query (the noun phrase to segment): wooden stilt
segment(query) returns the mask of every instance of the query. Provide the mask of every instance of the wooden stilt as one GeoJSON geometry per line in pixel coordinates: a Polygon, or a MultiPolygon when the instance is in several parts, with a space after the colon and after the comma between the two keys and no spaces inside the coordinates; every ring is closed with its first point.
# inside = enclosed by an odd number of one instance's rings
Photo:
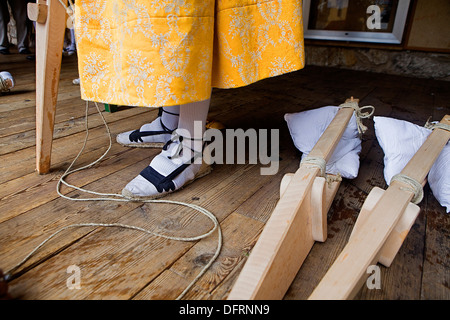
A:
{"type": "MultiPolygon", "coordinates": [[[[375,189],[368,197],[348,243],[310,297],[310,299],[348,299],[353,297],[359,290],[364,282],[364,276],[369,266],[378,262],[389,265],[403,242],[419,211],[418,207],[410,203],[414,195],[412,188],[402,181],[394,180],[385,191],[375,189]]],[[[401,173],[415,180],[423,185],[426,177],[433,164],[450,138],[450,132],[442,129],[435,129],[417,152],[404,168],[401,173]]],[[[446,115],[440,123],[450,124],[450,116],[446,115]]]]}
{"type": "Polygon", "coordinates": [[[63,46],[66,17],[66,13],[65,9],[58,0],[39,0],[36,4],[30,4],[28,11],[31,14],[30,19],[36,20],[36,168],[39,174],[49,173],[50,167],[55,112],[57,100],[63,46]]]}
{"type": "MultiPolygon", "coordinates": [[[[420,207],[412,203],[409,203],[405,211],[398,222],[381,249],[378,255],[378,262],[387,267],[390,266],[408,233],[415,221],[420,211],[420,207]]],[[[384,193],[384,190],[377,187],[374,187],[369,194],[362,207],[357,220],[350,236],[349,241],[351,240],[354,234],[358,233],[358,231],[366,222],[375,206],[384,193]]]]}
{"type": "MultiPolygon", "coordinates": [[[[295,174],[284,176],[280,189],[281,196],[279,201],[251,253],[242,271],[228,296],[229,300],[242,299],[282,299],[315,241],[324,241],[326,237],[326,214],[340,182],[334,182],[330,188],[323,177],[318,177],[320,169],[316,167],[302,164],[295,174]]],[[[339,141],[353,113],[353,108],[341,108],[308,156],[317,157],[328,161],[339,141]]]]}

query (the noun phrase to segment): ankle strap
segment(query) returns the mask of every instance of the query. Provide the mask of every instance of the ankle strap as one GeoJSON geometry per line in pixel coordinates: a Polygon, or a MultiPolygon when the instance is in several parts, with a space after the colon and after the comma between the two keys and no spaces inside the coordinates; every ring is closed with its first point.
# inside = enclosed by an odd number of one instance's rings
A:
{"type": "MultiPolygon", "coordinates": [[[[194,159],[203,153],[195,150],[193,150],[189,147],[185,146],[182,145],[182,141],[185,139],[192,141],[202,141],[203,143],[203,138],[196,138],[198,139],[183,136],[179,134],[178,134],[175,129],[170,140],[163,146],[163,150],[166,151],[170,145],[174,142],[178,140],[180,142],[178,147],[173,157],[167,157],[170,159],[177,157],[178,157],[183,147],[187,148],[192,151],[195,154],[194,159]]],[[[206,144],[206,142],[204,142],[202,148],[202,152],[206,144]]]]}
{"type": "Polygon", "coordinates": [[[203,138],[192,138],[183,136],[179,134],[178,133],[176,130],[173,130],[171,139],[167,141],[163,148],[163,150],[167,150],[168,146],[177,140],[181,142],[185,139],[192,141],[203,141],[203,138]]]}
{"type": "Polygon", "coordinates": [[[179,116],[180,115],[175,113],[169,112],[164,110],[163,107],[160,107],[158,111],[158,116],[160,120],[161,127],[168,133],[171,133],[175,130],[171,129],[170,129],[163,123],[162,118],[162,113],[165,112],[165,113],[177,116],[179,116]]]}
{"type": "Polygon", "coordinates": [[[178,113],[174,113],[164,110],[164,107],[160,107],[158,111],[158,115],[159,117],[163,115],[162,114],[163,112],[171,115],[178,116],[180,115],[178,113]]]}

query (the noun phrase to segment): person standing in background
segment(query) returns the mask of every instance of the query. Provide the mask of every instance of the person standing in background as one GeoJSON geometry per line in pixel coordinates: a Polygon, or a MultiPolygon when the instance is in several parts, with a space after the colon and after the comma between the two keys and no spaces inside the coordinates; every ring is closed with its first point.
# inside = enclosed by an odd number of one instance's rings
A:
{"type": "Polygon", "coordinates": [[[11,8],[12,15],[16,23],[17,37],[17,45],[19,53],[24,54],[29,54],[31,53],[28,46],[28,34],[29,26],[30,22],[27,16],[27,4],[32,1],[28,0],[0,0],[0,54],[10,54],[9,48],[10,46],[7,33],[7,27],[10,20],[10,16],[8,8],[8,3],[11,8]]]}

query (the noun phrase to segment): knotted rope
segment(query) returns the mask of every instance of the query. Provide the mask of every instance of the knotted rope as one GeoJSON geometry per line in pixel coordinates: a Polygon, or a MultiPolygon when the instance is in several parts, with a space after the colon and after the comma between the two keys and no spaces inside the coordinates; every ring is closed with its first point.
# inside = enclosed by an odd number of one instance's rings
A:
{"type": "Polygon", "coordinates": [[[72,28],[74,24],[75,18],[75,6],[73,0],[68,0],[68,4],[67,6],[63,0],[59,0],[60,4],[64,7],[68,16],[67,24],[66,22],[67,27],[72,28]]]}
{"type": "Polygon", "coordinates": [[[359,107],[358,102],[359,101],[354,100],[350,100],[339,106],[339,107],[344,108],[353,108],[355,112],[355,115],[359,134],[361,135],[365,133],[366,132],[368,128],[362,123],[362,119],[369,118],[373,115],[375,110],[374,106],[367,106],[359,107]],[[366,109],[370,109],[372,111],[368,112],[364,112],[362,111],[366,109]]]}
{"type": "Polygon", "coordinates": [[[337,176],[332,175],[328,175],[326,172],[326,162],[324,158],[318,157],[306,156],[301,160],[300,165],[300,166],[304,165],[312,167],[316,167],[319,168],[320,172],[320,176],[325,178],[329,186],[332,182],[341,181],[342,181],[342,178],[340,174],[335,175],[337,176]]]}
{"type": "Polygon", "coordinates": [[[67,14],[72,18],[75,11],[75,6],[73,1],[72,0],[68,0],[68,7],[63,0],[59,0],[60,4],[65,8],[67,14]]]}
{"type": "Polygon", "coordinates": [[[325,177],[326,175],[326,160],[320,157],[315,157],[307,156],[303,158],[300,163],[300,166],[305,165],[312,167],[316,167],[319,168],[321,177],[325,177]]]}
{"type": "Polygon", "coordinates": [[[430,117],[425,124],[424,127],[431,130],[438,129],[442,129],[448,131],[450,131],[450,125],[448,124],[438,122],[434,123],[430,122],[431,117],[430,117]]]}
{"type": "Polygon", "coordinates": [[[391,180],[391,184],[393,181],[397,181],[405,184],[408,185],[408,188],[402,188],[400,189],[410,191],[414,193],[413,199],[410,201],[415,204],[419,204],[423,199],[424,194],[422,184],[416,180],[406,175],[402,174],[396,174],[391,180]]]}

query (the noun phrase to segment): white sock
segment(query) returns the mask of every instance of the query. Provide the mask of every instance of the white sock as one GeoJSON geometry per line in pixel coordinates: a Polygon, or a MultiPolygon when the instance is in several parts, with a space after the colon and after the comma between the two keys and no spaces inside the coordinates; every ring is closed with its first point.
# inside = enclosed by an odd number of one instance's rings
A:
{"type": "Polygon", "coordinates": [[[180,109],[180,105],[178,105],[174,106],[162,107],[163,111],[161,117],[161,119],[164,124],[168,129],[173,130],[177,128],[179,120],[180,109]]]}
{"type": "Polygon", "coordinates": [[[192,149],[198,152],[202,151],[203,144],[202,139],[205,131],[206,121],[209,109],[210,103],[210,97],[209,99],[197,102],[195,102],[183,105],[180,108],[180,115],[177,132],[183,136],[187,134],[188,138],[194,139],[195,140],[184,139],[183,144],[192,149]]]}

